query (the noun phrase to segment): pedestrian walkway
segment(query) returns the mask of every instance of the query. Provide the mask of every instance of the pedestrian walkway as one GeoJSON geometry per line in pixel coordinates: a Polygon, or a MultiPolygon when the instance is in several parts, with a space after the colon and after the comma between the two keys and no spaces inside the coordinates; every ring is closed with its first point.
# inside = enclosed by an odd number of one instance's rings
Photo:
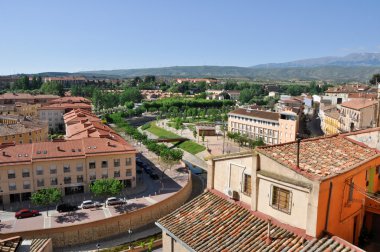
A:
{"type": "Polygon", "coordinates": [[[61,252],[72,252],[97,251],[97,243],[100,249],[105,248],[110,248],[143,239],[156,234],[161,233],[161,229],[157,227],[154,223],[150,224],[132,231],[130,238],[128,232],[123,233],[109,239],[105,239],[90,243],[82,245],[76,245],[72,247],[62,248],[55,248],[54,251],[61,252]]]}

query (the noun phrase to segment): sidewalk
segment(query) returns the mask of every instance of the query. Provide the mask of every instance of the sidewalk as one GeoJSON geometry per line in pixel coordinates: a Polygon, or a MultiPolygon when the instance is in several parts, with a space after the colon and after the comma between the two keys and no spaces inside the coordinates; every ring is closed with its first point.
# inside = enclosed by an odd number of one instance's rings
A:
{"type": "Polygon", "coordinates": [[[120,245],[139,240],[156,234],[161,233],[161,229],[157,227],[154,223],[152,223],[132,231],[131,237],[130,235],[131,240],[129,240],[129,234],[126,232],[113,237],[86,244],[80,245],[76,245],[72,247],[60,248],[54,248],[54,251],[61,252],[66,252],[97,251],[97,244],[101,245],[100,246],[100,252],[104,248],[111,248],[120,245]]]}

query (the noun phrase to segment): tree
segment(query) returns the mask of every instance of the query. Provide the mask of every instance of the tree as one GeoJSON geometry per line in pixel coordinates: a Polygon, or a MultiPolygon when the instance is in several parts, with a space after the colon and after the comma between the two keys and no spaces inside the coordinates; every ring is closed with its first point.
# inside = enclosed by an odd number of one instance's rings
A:
{"type": "Polygon", "coordinates": [[[202,131],[202,136],[201,134],[202,140],[203,144],[205,139],[204,131],[202,131]]]}
{"type": "Polygon", "coordinates": [[[376,73],[378,74],[374,74],[370,80],[370,82],[372,85],[376,85],[376,83],[380,83],[380,73],[376,73]]]}
{"type": "Polygon", "coordinates": [[[62,198],[62,195],[60,190],[56,188],[50,188],[46,189],[42,189],[36,192],[32,193],[31,198],[32,204],[39,206],[47,207],[47,216],[48,214],[48,208],[50,205],[58,203],[62,198]]]}
{"type": "Polygon", "coordinates": [[[51,94],[55,95],[64,96],[64,88],[62,83],[54,82],[56,81],[52,81],[50,82],[46,82],[42,84],[40,90],[45,94],[51,94]]]}
{"type": "Polygon", "coordinates": [[[120,104],[124,104],[127,102],[132,102],[137,103],[141,102],[142,98],[143,98],[139,90],[140,89],[134,88],[126,88],[121,94],[119,100],[120,98],[120,104]]]}
{"type": "Polygon", "coordinates": [[[95,196],[100,196],[106,198],[110,196],[114,196],[120,194],[124,187],[123,183],[120,181],[116,179],[112,178],[107,178],[109,179],[104,179],[96,180],[90,187],[91,192],[95,194],[95,196]]]}
{"type": "Polygon", "coordinates": [[[195,128],[193,131],[193,135],[196,140],[197,137],[197,132],[195,128]]]}
{"type": "Polygon", "coordinates": [[[174,165],[179,163],[183,156],[183,151],[178,149],[170,149],[166,148],[160,152],[160,158],[162,166],[163,166],[162,177],[161,179],[163,179],[163,176],[166,170],[171,170],[174,165]]]}

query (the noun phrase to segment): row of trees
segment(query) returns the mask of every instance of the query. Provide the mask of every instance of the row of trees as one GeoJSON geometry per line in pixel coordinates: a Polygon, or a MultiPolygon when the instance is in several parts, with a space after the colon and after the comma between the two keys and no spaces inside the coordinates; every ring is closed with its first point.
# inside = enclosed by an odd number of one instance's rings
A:
{"type": "MultiPolygon", "coordinates": [[[[115,196],[121,193],[125,185],[119,180],[112,178],[108,179],[101,179],[96,181],[90,185],[90,190],[95,196],[104,197],[104,199],[110,196],[115,196]]],[[[32,204],[43,207],[47,207],[47,214],[48,216],[49,206],[55,205],[63,200],[63,196],[61,191],[57,188],[49,188],[45,189],[41,189],[31,194],[31,200],[32,204]]]]}
{"type": "Polygon", "coordinates": [[[239,143],[240,146],[247,146],[253,149],[254,148],[258,146],[262,146],[265,145],[264,141],[260,138],[256,140],[249,138],[248,135],[237,133],[239,132],[227,132],[227,137],[235,142],[239,143]]]}
{"type": "Polygon", "coordinates": [[[114,92],[100,91],[102,90],[96,89],[94,90],[92,96],[92,101],[95,106],[96,109],[104,109],[111,108],[119,106],[127,106],[128,108],[132,108],[134,107],[134,103],[139,103],[141,102],[143,97],[142,96],[138,88],[127,88],[120,93],[114,92]]]}

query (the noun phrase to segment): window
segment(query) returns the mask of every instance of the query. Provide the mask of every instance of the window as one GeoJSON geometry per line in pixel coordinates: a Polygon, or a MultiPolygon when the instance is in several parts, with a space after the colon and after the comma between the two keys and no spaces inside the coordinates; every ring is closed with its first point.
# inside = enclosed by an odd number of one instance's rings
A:
{"type": "Polygon", "coordinates": [[[108,174],[102,174],[102,179],[107,179],[108,178],[108,174]]]}
{"type": "Polygon", "coordinates": [[[114,159],[114,167],[119,167],[120,165],[120,159],[114,159]]]}
{"type": "Polygon", "coordinates": [[[37,187],[43,187],[44,185],[44,179],[37,179],[37,187]]]}
{"type": "Polygon", "coordinates": [[[92,174],[90,174],[90,181],[92,181],[96,180],[96,174],[94,173],[92,174]]]}
{"type": "Polygon", "coordinates": [[[101,163],[101,167],[104,168],[108,168],[108,162],[106,161],[102,161],[101,163]]]}
{"type": "Polygon", "coordinates": [[[23,184],[23,189],[26,190],[30,189],[31,188],[30,181],[24,181],[23,184]]]}
{"type": "Polygon", "coordinates": [[[29,169],[25,168],[24,167],[22,174],[22,176],[23,178],[30,177],[30,174],[29,169]]]}
{"type": "Polygon", "coordinates": [[[352,177],[349,181],[349,188],[348,203],[349,203],[353,201],[353,197],[354,183],[352,177]]]}
{"type": "Polygon", "coordinates": [[[283,212],[290,214],[291,210],[291,193],[290,191],[276,186],[272,186],[272,188],[271,193],[272,191],[271,198],[271,206],[276,209],[283,212]]]}
{"type": "Polygon", "coordinates": [[[64,172],[65,173],[69,173],[70,171],[70,165],[66,164],[63,166],[64,172]]]}
{"type": "Polygon", "coordinates": [[[77,183],[82,183],[83,181],[83,175],[77,175],[77,183]]]}
{"type": "Polygon", "coordinates": [[[103,170],[102,173],[102,178],[108,178],[108,171],[107,170],[103,170]]]}
{"type": "Polygon", "coordinates": [[[89,162],[89,169],[95,169],[96,167],[96,162],[89,162]]]}
{"type": "Polygon", "coordinates": [[[50,166],[50,174],[56,174],[57,173],[57,169],[55,165],[51,165],[53,166],[50,166]]]}
{"type": "Polygon", "coordinates": [[[126,166],[130,166],[132,163],[132,162],[131,158],[126,158],[126,166]]]}
{"type": "Polygon", "coordinates": [[[114,171],[114,178],[116,178],[120,177],[120,171],[114,171]]]}
{"type": "Polygon", "coordinates": [[[64,177],[64,184],[71,184],[71,177],[64,177]]]}
{"type": "Polygon", "coordinates": [[[9,191],[13,191],[17,189],[16,187],[16,183],[12,183],[14,182],[10,183],[9,184],[9,191]]]}
{"type": "Polygon", "coordinates": [[[43,168],[39,166],[36,168],[36,174],[39,175],[43,175],[43,168]]]}
{"type": "Polygon", "coordinates": [[[251,175],[245,174],[244,175],[244,184],[243,193],[248,194],[246,195],[251,195],[251,175]]]}
{"type": "Polygon", "coordinates": [[[77,171],[78,172],[84,171],[83,170],[83,164],[81,163],[79,164],[77,164],[77,169],[76,167],[77,171]]]}
{"type": "Polygon", "coordinates": [[[130,169],[126,169],[126,176],[132,176],[132,170],[130,169]]]}
{"type": "Polygon", "coordinates": [[[12,179],[16,178],[15,171],[13,170],[8,170],[8,179],[12,179]]]}
{"type": "Polygon", "coordinates": [[[58,183],[58,181],[56,177],[52,177],[50,181],[51,181],[50,184],[52,186],[59,184],[58,183]]]}

